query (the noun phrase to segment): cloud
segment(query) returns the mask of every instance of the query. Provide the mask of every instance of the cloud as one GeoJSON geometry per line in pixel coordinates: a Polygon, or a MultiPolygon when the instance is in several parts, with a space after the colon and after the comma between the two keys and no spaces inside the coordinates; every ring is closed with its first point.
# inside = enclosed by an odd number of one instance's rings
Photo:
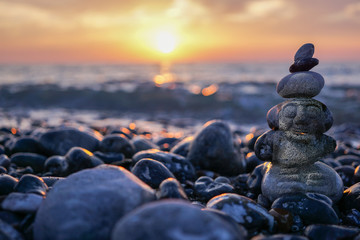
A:
{"type": "Polygon", "coordinates": [[[26,5],[45,10],[51,12],[59,14],[64,14],[68,13],[73,14],[79,13],[78,14],[89,11],[106,12],[114,12],[123,13],[127,11],[131,11],[139,6],[141,6],[150,10],[163,10],[167,8],[171,5],[171,1],[165,0],[158,0],[154,1],[144,0],[133,0],[129,1],[125,0],[109,0],[105,1],[97,0],[63,0],[59,1],[37,0],[3,0],[1,1],[12,3],[16,3],[26,5]]]}
{"type": "Polygon", "coordinates": [[[252,1],[250,0],[220,0],[222,1],[216,0],[193,0],[194,3],[195,1],[200,4],[207,8],[208,10],[217,15],[225,15],[236,12],[242,11],[248,2],[252,1]]]}
{"type": "Polygon", "coordinates": [[[40,25],[43,27],[49,26],[52,27],[61,27],[62,21],[55,16],[48,12],[39,8],[20,3],[0,2],[0,13],[1,11],[0,20],[0,26],[4,27],[8,27],[12,28],[21,26],[24,24],[28,25],[35,24],[40,25]]]}
{"type": "Polygon", "coordinates": [[[336,12],[331,14],[327,17],[326,18],[327,21],[334,22],[344,22],[353,21],[360,22],[360,2],[356,2],[358,3],[351,3],[343,7],[343,8],[340,12],[336,12]]]}
{"type": "Polygon", "coordinates": [[[294,6],[284,0],[258,0],[256,1],[251,1],[247,3],[242,11],[232,14],[228,15],[227,18],[229,21],[242,22],[247,22],[259,19],[267,18],[271,17],[276,20],[279,19],[284,19],[293,17],[295,14],[295,10],[294,6]]]}
{"type": "Polygon", "coordinates": [[[170,17],[181,18],[183,17],[193,19],[193,18],[197,18],[206,17],[208,13],[207,9],[203,6],[194,1],[188,0],[174,0],[172,5],[167,9],[167,15],[170,17]]]}

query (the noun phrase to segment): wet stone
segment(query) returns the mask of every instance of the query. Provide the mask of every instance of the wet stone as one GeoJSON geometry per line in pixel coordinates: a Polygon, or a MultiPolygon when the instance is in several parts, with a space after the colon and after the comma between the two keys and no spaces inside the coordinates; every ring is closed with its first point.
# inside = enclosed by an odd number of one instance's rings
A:
{"type": "Polygon", "coordinates": [[[96,151],[99,145],[101,138],[90,133],[73,128],[66,128],[60,129],[51,130],[41,135],[39,141],[46,152],[50,155],[65,155],[71,148],[76,147],[81,147],[86,149],[92,152],[96,151]]]}
{"type": "Polygon", "coordinates": [[[22,176],[19,181],[14,188],[15,193],[16,192],[25,193],[32,193],[37,194],[41,196],[44,196],[46,193],[47,189],[48,189],[46,184],[44,183],[43,179],[35,175],[30,174],[26,174],[22,176]]]}
{"type": "Polygon", "coordinates": [[[231,224],[235,230],[235,231],[239,232],[239,236],[244,236],[244,239],[248,239],[248,233],[246,229],[246,228],[239,224],[230,216],[224,212],[216,209],[214,209],[203,207],[202,210],[203,212],[207,212],[216,216],[231,224]]]}
{"type": "MultiPolygon", "coordinates": [[[[4,145],[6,145],[6,141],[7,142],[13,139],[14,138],[15,138],[12,134],[8,134],[2,135],[0,134],[0,143],[2,147],[3,150],[5,150],[4,145]]],[[[2,153],[3,154],[6,152],[2,153]]],[[[1,130],[0,132],[1,133],[1,130]]]]}
{"type": "Polygon", "coordinates": [[[56,155],[51,157],[50,157],[46,160],[44,164],[44,168],[45,172],[50,173],[52,177],[53,176],[63,176],[65,173],[67,166],[67,162],[65,161],[65,157],[56,155]]]}
{"type": "Polygon", "coordinates": [[[28,166],[24,168],[22,168],[10,169],[8,173],[10,175],[14,177],[19,178],[25,174],[34,174],[34,173],[33,169],[29,166],[28,166]]]}
{"type": "Polygon", "coordinates": [[[207,170],[197,170],[196,173],[198,177],[205,176],[209,177],[214,179],[220,176],[221,176],[221,175],[215,172],[207,170]]]}
{"type": "Polygon", "coordinates": [[[268,213],[266,209],[259,205],[254,201],[246,197],[236,194],[231,193],[227,193],[213,198],[207,203],[206,207],[216,209],[224,212],[230,216],[238,223],[242,225],[249,231],[257,231],[263,229],[265,229],[271,232],[274,230],[274,226],[275,222],[274,217],[268,213]]]}
{"type": "Polygon", "coordinates": [[[0,233],[2,238],[8,240],[22,240],[24,239],[22,235],[13,227],[11,225],[0,219],[0,233]]]}
{"type": "Polygon", "coordinates": [[[135,151],[135,147],[134,146],[128,139],[117,134],[112,134],[104,137],[99,146],[99,150],[106,153],[111,152],[116,153],[120,153],[124,154],[126,158],[130,158],[134,155],[135,151]]]}
{"type": "Polygon", "coordinates": [[[68,240],[85,239],[110,239],[111,232],[117,220],[135,208],[147,202],[155,200],[155,195],[154,191],[131,173],[123,168],[107,165],[103,165],[96,168],[83,170],[73,174],[55,184],[40,207],[36,215],[34,226],[34,239],[40,240],[45,239],[59,239],[68,240]]]}
{"type": "Polygon", "coordinates": [[[190,146],[189,153],[187,157],[197,169],[202,169],[214,171],[226,176],[233,176],[241,173],[245,171],[245,163],[243,155],[236,144],[229,126],[225,122],[219,121],[211,121],[206,123],[195,137],[190,146]]]}
{"type": "Polygon", "coordinates": [[[334,160],[335,159],[330,158],[327,158],[319,160],[324,163],[330,167],[335,168],[340,166],[342,165],[334,160]]]}
{"type": "Polygon", "coordinates": [[[156,144],[149,140],[145,138],[140,136],[137,136],[132,139],[131,138],[131,142],[134,146],[135,148],[135,153],[136,153],[143,150],[155,149],[159,149],[159,145],[158,147],[156,144]]]}
{"type": "Polygon", "coordinates": [[[234,187],[230,184],[230,180],[224,177],[217,177],[214,181],[212,178],[205,176],[201,176],[203,177],[198,178],[195,183],[194,188],[197,199],[203,202],[207,202],[208,201],[212,198],[221,194],[226,193],[233,193],[234,191],[234,187]]]}
{"type": "Polygon", "coordinates": [[[277,93],[281,96],[285,98],[302,98],[300,97],[310,98],[314,97],[319,94],[323,87],[325,82],[323,77],[319,74],[315,72],[309,71],[305,71],[303,72],[298,72],[290,74],[281,79],[277,85],[277,93]]]}
{"type": "Polygon", "coordinates": [[[309,226],[305,229],[304,234],[311,240],[315,240],[342,239],[353,239],[356,235],[360,233],[360,229],[358,228],[352,228],[343,226],[331,225],[326,225],[314,224],[316,225],[311,225],[309,226]]]}
{"type": "Polygon", "coordinates": [[[250,151],[254,151],[254,146],[257,139],[259,137],[265,132],[265,130],[260,128],[261,129],[256,129],[255,127],[250,133],[245,136],[244,144],[250,151]]]}
{"type": "Polygon", "coordinates": [[[305,225],[320,223],[325,224],[339,224],[339,219],[336,213],[332,207],[332,202],[329,198],[322,194],[310,193],[302,194],[304,193],[294,193],[292,194],[288,194],[274,201],[271,207],[273,209],[286,209],[294,215],[299,215],[305,225]]]}
{"type": "Polygon", "coordinates": [[[360,227],[360,211],[359,211],[356,209],[352,209],[345,212],[345,216],[343,218],[343,222],[347,225],[358,227],[360,227]]]}
{"type": "Polygon", "coordinates": [[[267,209],[270,209],[272,202],[271,204],[270,200],[263,195],[261,194],[259,194],[257,198],[257,203],[263,207],[267,209]]]}
{"type": "Polygon", "coordinates": [[[19,225],[22,220],[23,217],[22,214],[20,214],[4,210],[1,210],[0,213],[0,220],[2,220],[7,223],[13,226],[15,226],[19,225]]]}
{"type": "Polygon", "coordinates": [[[304,71],[308,71],[312,69],[314,67],[319,64],[319,60],[315,58],[306,58],[304,59],[298,60],[294,62],[295,63],[290,66],[289,70],[291,73],[304,71]]]}
{"type": "Polygon", "coordinates": [[[179,139],[177,138],[169,137],[165,137],[167,138],[162,138],[156,142],[156,145],[158,145],[160,149],[160,150],[165,151],[170,151],[172,147],[174,147],[179,141],[179,139]]]}
{"type": "Polygon", "coordinates": [[[111,165],[120,166],[118,167],[123,167],[128,170],[130,170],[132,166],[133,162],[132,163],[132,159],[125,159],[127,158],[124,159],[120,161],[116,161],[111,163],[111,165]]]}
{"type": "Polygon", "coordinates": [[[314,54],[315,49],[313,44],[309,43],[306,43],[299,48],[295,54],[294,59],[294,61],[297,61],[305,59],[312,58],[314,54]]]}
{"type": "Polygon", "coordinates": [[[268,212],[275,218],[277,225],[276,223],[277,231],[285,233],[290,232],[293,224],[293,217],[291,212],[285,209],[281,208],[273,208],[268,212]]]}
{"type": "Polygon", "coordinates": [[[335,161],[341,164],[342,165],[350,165],[350,166],[354,164],[356,165],[356,166],[360,164],[360,157],[353,155],[342,155],[344,156],[339,156],[335,158],[335,161]]]}
{"type": "Polygon", "coordinates": [[[70,174],[84,169],[96,167],[97,166],[103,164],[103,162],[89,151],[83,148],[78,147],[74,147],[69,150],[69,151],[65,156],[66,168],[65,172],[67,176],[68,175],[70,174]]]}
{"type": "Polygon", "coordinates": [[[351,166],[347,165],[344,166],[340,166],[333,169],[338,173],[342,180],[344,184],[344,186],[348,186],[348,187],[354,184],[353,178],[354,176],[355,168],[351,166]]]}
{"type": "Polygon", "coordinates": [[[218,239],[227,240],[246,239],[242,232],[234,228],[232,224],[213,214],[202,210],[194,206],[189,203],[177,200],[163,200],[153,203],[147,204],[137,209],[119,220],[112,233],[112,240],[129,239],[127,240],[144,239],[150,240],[167,239],[177,240],[192,239],[218,239]]]}
{"type": "Polygon", "coordinates": [[[342,142],[338,142],[337,146],[335,150],[332,154],[333,159],[334,158],[345,155],[346,150],[347,152],[348,147],[342,142]]]}
{"type": "Polygon", "coordinates": [[[154,189],[157,189],[159,186],[165,179],[170,178],[175,178],[174,176],[165,165],[158,161],[150,159],[142,159],[135,164],[131,171],[134,175],[154,189]]]}
{"type": "Polygon", "coordinates": [[[186,138],[185,138],[176,144],[170,151],[172,153],[178,154],[182,156],[187,157],[187,154],[188,156],[190,146],[194,138],[195,137],[191,136],[186,138]]]}
{"type": "Polygon", "coordinates": [[[48,176],[46,177],[42,177],[42,178],[44,182],[49,188],[53,186],[57,181],[64,179],[63,177],[56,177],[52,176],[48,176]]]}
{"type": "Polygon", "coordinates": [[[19,167],[25,167],[29,166],[36,172],[42,172],[44,167],[44,164],[47,158],[44,156],[39,154],[33,153],[16,153],[11,156],[11,163],[13,163],[17,165],[19,167]]]}
{"type": "Polygon", "coordinates": [[[250,175],[249,173],[244,173],[246,174],[240,174],[234,178],[232,178],[232,184],[235,190],[235,192],[240,194],[241,195],[245,195],[245,193],[248,189],[247,181],[250,175]]]}
{"type": "Polygon", "coordinates": [[[261,193],[261,186],[263,178],[269,164],[270,163],[266,162],[265,163],[258,165],[252,172],[249,176],[246,182],[247,185],[251,192],[257,195],[257,194],[261,193]]]}
{"type": "Polygon", "coordinates": [[[253,240],[308,240],[308,238],[304,236],[295,235],[289,234],[276,234],[269,236],[263,235],[261,234],[254,237],[250,239],[253,240]]]}
{"type": "Polygon", "coordinates": [[[27,213],[20,225],[18,227],[21,231],[25,239],[33,239],[33,223],[35,218],[35,214],[33,213],[27,213]]]}
{"type": "Polygon", "coordinates": [[[23,193],[13,192],[8,195],[1,204],[2,209],[14,212],[21,213],[34,213],[37,211],[41,204],[44,198],[43,197],[33,193],[23,193]]]}
{"type": "Polygon", "coordinates": [[[14,188],[17,183],[18,183],[18,179],[15,178],[11,176],[6,174],[2,174],[1,176],[0,174],[0,196],[2,195],[6,195],[14,191],[14,188]]]}
{"type": "Polygon", "coordinates": [[[15,153],[22,152],[27,152],[31,153],[44,154],[44,150],[42,146],[38,140],[34,138],[30,137],[22,137],[18,138],[15,138],[7,142],[5,146],[6,150],[6,151],[9,155],[9,156],[15,153]]]}
{"type": "Polygon", "coordinates": [[[247,154],[245,158],[246,164],[246,172],[251,173],[258,165],[263,164],[263,161],[258,158],[254,152],[251,152],[247,154]]]}
{"type": "Polygon", "coordinates": [[[164,164],[174,175],[182,184],[187,180],[193,181],[196,177],[195,170],[191,162],[186,159],[182,156],[172,153],[165,152],[155,149],[141,151],[135,154],[132,159],[134,164],[135,164],[139,161],[144,158],[149,158],[160,162],[164,164]]]}
{"type": "Polygon", "coordinates": [[[11,161],[8,157],[7,155],[3,154],[1,154],[0,157],[0,166],[2,166],[6,168],[7,169],[10,167],[11,161]]]}
{"type": "MultiPolygon", "coordinates": [[[[359,146],[355,148],[352,147],[345,150],[344,154],[346,154],[348,156],[355,156],[360,157],[360,151],[359,148],[358,150],[359,146]]],[[[356,161],[355,165],[356,164],[357,164],[356,166],[360,164],[360,161],[356,161]]],[[[354,164],[353,162],[352,166],[354,164]]]]}
{"type": "Polygon", "coordinates": [[[359,211],[360,211],[360,183],[356,183],[344,191],[344,194],[342,200],[341,198],[340,206],[343,210],[347,210],[356,209],[359,211]]]}
{"type": "Polygon", "coordinates": [[[1,166],[0,167],[0,174],[4,174],[7,173],[7,169],[5,167],[1,166]]]}
{"type": "Polygon", "coordinates": [[[356,183],[360,182],[360,166],[357,166],[354,171],[354,174],[353,179],[354,183],[356,183]]]}
{"type": "Polygon", "coordinates": [[[117,130],[107,131],[111,134],[109,135],[120,135],[125,137],[130,140],[132,139],[134,134],[131,131],[131,130],[127,128],[123,128],[122,130],[117,130]]]}
{"type": "Polygon", "coordinates": [[[157,198],[160,199],[180,199],[187,200],[188,198],[184,190],[179,182],[174,178],[168,178],[161,183],[159,187],[159,191],[157,193],[157,198]]]}
{"type": "Polygon", "coordinates": [[[97,151],[93,153],[97,158],[101,159],[105,164],[112,164],[114,162],[119,162],[124,160],[125,158],[124,154],[122,153],[117,153],[111,152],[105,153],[97,151]]]}

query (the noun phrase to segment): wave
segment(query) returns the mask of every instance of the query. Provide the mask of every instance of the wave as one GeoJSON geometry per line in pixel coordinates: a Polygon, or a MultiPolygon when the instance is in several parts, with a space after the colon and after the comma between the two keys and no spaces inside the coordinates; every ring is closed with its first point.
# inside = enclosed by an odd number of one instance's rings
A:
{"type": "MultiPolygon", "coordinates": [[[[86,88],[70,87],[63,87],[56,84],[11,84],[0,86],[0,107],[7,111],[14,109],[52,109],[57,108],[87,110],[94,110],[100,112],[111,111],[123,116],[128,114],[139,113],[150,116],[165,115],[169,117],[188,117],[202,119],[228,119],[242,123],[266,123],[266,113],[271,107],[285,100],[276,94],[274,83],[260,83],[250,82],[230,83],[224,82],[203,87],[198,86],[196,92],[190,85],[174,82],[157,85],[152,82],[146,82],[138,83],[110,81],[99,85],[86,88]]],[[[317,98],[326,104],[333,113],[336,123],[349,122],[360,122],[360,86],[325,86],[322,92],[317,98]]]]}

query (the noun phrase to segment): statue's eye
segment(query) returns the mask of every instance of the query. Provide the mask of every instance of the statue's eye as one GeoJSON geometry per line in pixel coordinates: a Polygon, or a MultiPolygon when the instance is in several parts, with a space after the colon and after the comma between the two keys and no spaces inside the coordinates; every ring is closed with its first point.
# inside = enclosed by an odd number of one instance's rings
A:
{"type": "Polygon", "coordinates": [[[294,118],[296,115],[297,110],[296,106],[292,105],[287,105],[289,106],[285,106],[283,109],[284,116],[288,118],[294,118]]]}
{"type": "Polygon", "coordinates": [[[320,107],[314,106],[307,106],[306,108],[306,112],[309,117],[314,118],[320,117],[321,111],[319,108],[320,107]]]}

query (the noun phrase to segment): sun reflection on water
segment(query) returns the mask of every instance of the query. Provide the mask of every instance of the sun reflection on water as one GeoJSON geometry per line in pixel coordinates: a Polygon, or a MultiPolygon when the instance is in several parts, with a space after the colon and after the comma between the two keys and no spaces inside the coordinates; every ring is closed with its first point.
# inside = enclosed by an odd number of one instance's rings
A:
{"type": "Polygon", "coordinates": [[[214,94],[218,91],[218,87],[219,88],[217,84],[213,84],[205,88],[203,88],[201,92],[203,96],[210,96],[214,94]]]}

